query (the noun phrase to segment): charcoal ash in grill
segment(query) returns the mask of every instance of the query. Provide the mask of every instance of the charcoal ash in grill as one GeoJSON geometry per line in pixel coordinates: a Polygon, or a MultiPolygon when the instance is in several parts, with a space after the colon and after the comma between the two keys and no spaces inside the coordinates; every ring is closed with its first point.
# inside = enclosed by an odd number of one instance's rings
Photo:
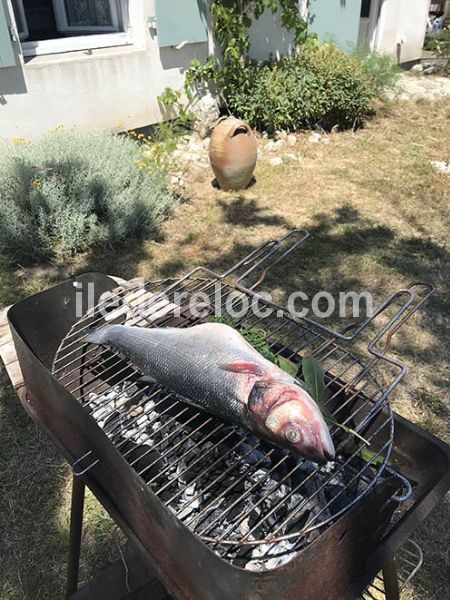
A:
{"type": "Polygon", "coordinates": [[[156,388],[143,388],[136,382],[111,387],[103,394],[91,392],[88,397],[88,409],[126,459],[172,512],[196,534],[216,541],[205,541],[216,552],[237,566],[254,571],[266,571],[287,563],[320,534],[319,528],[290,539],[276,539],[302,530],[332,517],[339,509],[347,507],[364,482],[349,486],[352,473],[340,472],[337,464],[331,463],[317,470],[316,464],[306,460],[299,461],[282,449],[277,449],[240,428],[223,425],[217,433],[212,432],[220,423],[203,413],[198,414],[193,408],[173,400],[165,401],[163,390],[152,393],[156,388]],[[243,540],[250,543],[267,539],[267,543],[242,544],[243,540]],[[235,545],[223,544],[220,540],[224,540],[235,545]]]}
{"type": "Polygon", "coordinates": [[[296,557],[299,551],[296,547],[296,541],[282,540],[282,541],[269,544],[261,544],[255,547],[252,552],[252,558],[245,563],[244,568],[248,570],[259,572],[275,569],[287,563],[291,560],[296,557]]]}

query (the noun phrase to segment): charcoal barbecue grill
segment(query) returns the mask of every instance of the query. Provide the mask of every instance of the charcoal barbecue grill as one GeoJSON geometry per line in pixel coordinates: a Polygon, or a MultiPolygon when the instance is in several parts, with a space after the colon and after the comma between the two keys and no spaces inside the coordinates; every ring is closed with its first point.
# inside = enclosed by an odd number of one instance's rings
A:
{"type": "MultiPolygon", "coordinates": [[[[295,230],[280,240],[269,240],[222,275],[200,266],[182,278],[119,286],[105,275],[89,274],[17,303],[8,314],[18,357],[28,391],[27,409],[51,435],[73,467],[75,491],[81,493],[85,481],[146,558],[173,596],[181,598],[264,598],[275,595],[281,598],[355,598],[405,538],[382,545],[388,531],[395,541],[394,531],[406,531],[407,514],[433,490],[433,504],[448,485],[450,458],[448,447],[429,435],[408,432],[408,425],[390,410],[389,395],[407,372],[401,362],[390,354],[391,338],[433,293],[432,285],[417,282],[390,295],[370,316],[339,331],[305,316],[300,317],[256,291],[266,274],[308,237],[307,231],[295,230]],[[108,323],[130,324],[143,327],[188,327],[211,319],[216,313],[245,302],[272,310],[270,316],[261,317],[248,310],[238,319],[241,328],[263,328],[272,352],[295,365],[301,378],[301,356],[312,353],[324,366],[326,381],[326,405],[341,426],[331,429],[337,459],[325,466],[293,458],[289,453],[184,403],[168,390],[146,381],[121,354],[85,343],[86,333],[108,323]],[[415,451],[409,448],[407,461],[401,451],[403,439],[416,435],[436,463],[433,473],[423,474],[421,454],[415,458],[421,477],[408,469],[415,451]],[[76,314],[76,301],[91,296],[91,304],[80,319],[76,314]],[[355,341],[372,330],[364,355],[355,351],[355,341]]],[[[72,532],[77,542],[76,522],[72,532]]],[[[75,504],[75,513],[83,509],[75,504]]]]}

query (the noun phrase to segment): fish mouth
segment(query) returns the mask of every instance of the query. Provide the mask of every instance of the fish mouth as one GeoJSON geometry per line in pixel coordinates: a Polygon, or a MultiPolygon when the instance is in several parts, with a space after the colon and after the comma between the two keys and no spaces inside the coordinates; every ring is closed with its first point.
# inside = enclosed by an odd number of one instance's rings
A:
{"type": "Polygon", "coordinates": [[[327,461],[331,461],[334,460],[335,456],[335,452],[334,451],[331,453],[326,450],[324,450],[324,455],[327,461]]]}
{"type": "Polygon", "coordinates": [[[334,445],[329,431],[327,427],[326,430],[324,438],[322,438],[323,448],[323,453],[327,461],[331,461],[335,459],[335,455],[336,453],[334,445]]]}
{"type": "Polygon", "coordinates": [[[331,452],[325,449],[324,448],[323,453],[320,458],[322,463],[326,463],[335,459],[335,451],[331,452]]]}
{"type": "Polygon", "coordinates": [[[320,450],[315,449],[311,449],[311,451],[305,451],[305,449],[298,449],[298,454],[301,456],[321,465],[323,465],[330,461],[333,461],[335,457],[335,453],[324,449],[320,450]]]}
{"type": "Polygon", "coordinates": [[[324,464],[335,459],[335,448],[328,428],[318,406],[310,398],[310,402],[306,402],[304,398],[299,398],[298,390],[292,390],[292,386],[288,385],[271,386],[265,382],[254,385],[249,398],[249,403],[255,408],[251,408],[254,424],[254,428],[262,432],[264,436],[279,445],[285,447],[292,452],[319,464],[324,464]],[[297,426],[303,429],[300,442],[292,444],[284,439],[284,430],[288,425],[297,426]],[[302,404],[301,418],[291,420],[288,405],[293,402],[302,404]],[[268,394],[272,387],[272,393],[268,394]],[[287,406],[286,410],[282,409],[287,406]]]}
{"type": "Polygon", "coordinates": [[[302,456],[312,461],[322,465],[335,459],[335,450],[333,442],[328,431],[321,433],[316,439],[316,443],[306,448],[305,447],[297,446],[297,452],[302,456]]]}

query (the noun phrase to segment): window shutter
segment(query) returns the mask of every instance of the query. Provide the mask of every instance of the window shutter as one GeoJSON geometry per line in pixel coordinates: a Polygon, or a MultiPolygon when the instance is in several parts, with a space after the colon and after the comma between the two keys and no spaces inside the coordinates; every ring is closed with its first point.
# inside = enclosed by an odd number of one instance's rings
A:
{"type": "Polygon", "coordinates": [[[206,0],[155,0],[156,22],[157,38],[160,47],[173,46],[184,43],[192,43],[205,42],[208,40],[207,29],[206,0]]]}
{"type": "Polygon", "coordinates": [[[0,0],[0,68],[15,66],[16,64],[15,56],[11,36],[10,28],[8,23],[4,4],[2,0],[0,0]]]}

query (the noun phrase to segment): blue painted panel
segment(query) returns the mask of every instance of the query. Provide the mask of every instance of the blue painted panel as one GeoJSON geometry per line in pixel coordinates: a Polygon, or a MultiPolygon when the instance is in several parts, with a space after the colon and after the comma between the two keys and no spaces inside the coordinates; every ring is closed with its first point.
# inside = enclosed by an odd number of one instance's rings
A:
{"type": "Polygon", "coordinates": [[[206,0],[155,0],[157,37],[160,47],[170,46],[174,46],[184,42],[193,43],[206,42],[208,38],[207,27],[206,0]]]}
{"type": "Polygon", "coordinates": [[[321,41],[325,41],[332,39],[340,46],[345,49],[349,49],[349,45],[356,45],[358,40],[358,33],[360,22],[361,6],[362,0],[310,0],[309,9],[309,18],[308,31],[316,33],[321,41]]]}
{"type": "Polygon", "coordinates": [[[16,65],[15,57],[11,38],[4,5],[3,0],[0,0],[0,67],[10,67],[16,65]]]}

